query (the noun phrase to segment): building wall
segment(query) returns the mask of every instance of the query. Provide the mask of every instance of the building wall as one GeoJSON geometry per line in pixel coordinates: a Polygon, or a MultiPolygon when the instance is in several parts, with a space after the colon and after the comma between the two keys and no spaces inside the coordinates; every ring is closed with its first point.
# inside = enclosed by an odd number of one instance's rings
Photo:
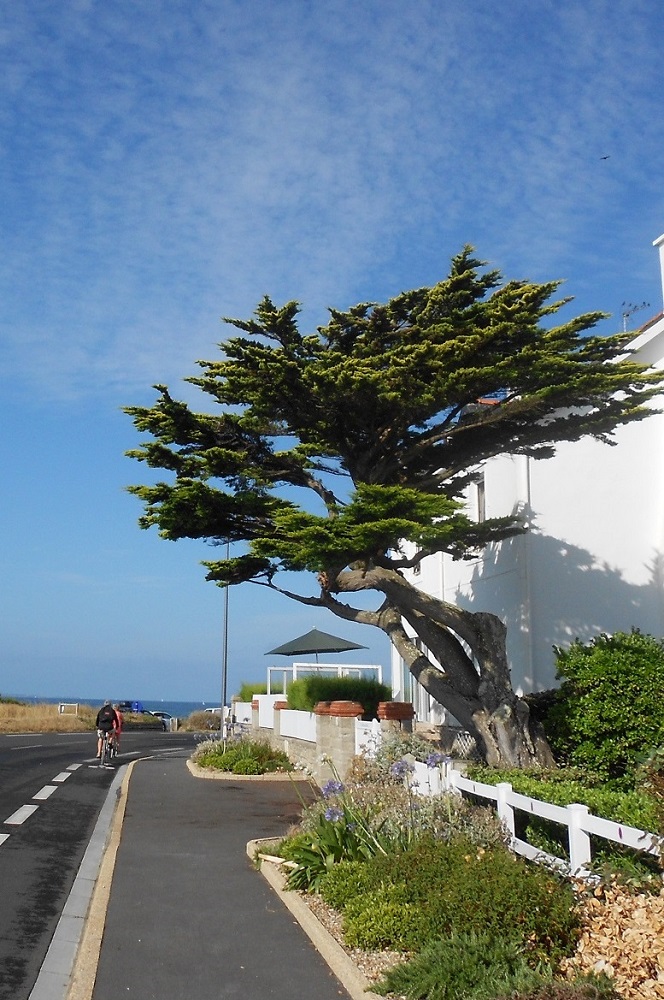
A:
{"type": "MultiPolygon", "coordinates": [[[[567,645],[578,637],[585,641],[600,633],[637,628],[660,637],[664,633],[664,417],[661,413],[616,432],[614,446],[591,440],[561,444],[553,458],[537,462],[521,456],[505,456],[490,461],[483,470],[483,498],[487,518],[520,511],[529,528],[525,534],[487,548],[477,560],[459,563],[440,555],[430,557],[412,580],[425,591],[470,610],[492,611],[508,624],[508,652],[515,688],[522,693],[550,688],[556,684],[553,645],[567,645]]],[[[639,358],[658,368],[664,367],[664,317],[660,316],[633,343],[639,358]]],[[[408,682],[398,656],[393,654],[394,691],[408,697],[408,682]]],[[[472,486],[467,493],[470,516],[478,515],[478,487],[472,486]]],[[[426,696],[414,697],[419,719],[426,718],[426,696]]],[[[664,410],[664,396],[657,403],[664,410]]]]}

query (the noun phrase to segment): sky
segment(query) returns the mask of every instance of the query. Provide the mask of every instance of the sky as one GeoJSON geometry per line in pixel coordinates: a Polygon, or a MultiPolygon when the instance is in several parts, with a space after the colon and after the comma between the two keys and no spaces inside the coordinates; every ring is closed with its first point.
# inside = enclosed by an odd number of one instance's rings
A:
{"type": "MultiPolygon", "coordinates": [[[[326,321],[327,310],[385,298],[443,279],[452,256],[467,243],[508,278],[563,279],[575,312],[597,309],[611,313],[599,332],[635,328],[663,309],[658,257],[651,243],[664,232],[662,47],[664,7],[649,0],[476,0],[327,0],[154,0],[140,4],[126,0],[22,0],[0,13],[0,691],[1,695],[220,701],[223,665],[224,597],[200,565],[212,552],[204,542],[168,542],[137,527],[141,504],[124,487],[145,480],[145,468],[124,455],[140,440],[123,406],[152,404],[156,382],[193,403],[185,377],[197,373],[196,360],[219,357],[219,344],[231,331],[221,317],[248,318],[265,293],[279,304],[296,298],[307,332],[326,321]]],[[[266,652],[315,626],[364,645],[352,662],[390,666],[386,637],[251,585],[231,589],[228,601],[228,690],[265,679],[267,666],[289,663],[266,652]]]]}

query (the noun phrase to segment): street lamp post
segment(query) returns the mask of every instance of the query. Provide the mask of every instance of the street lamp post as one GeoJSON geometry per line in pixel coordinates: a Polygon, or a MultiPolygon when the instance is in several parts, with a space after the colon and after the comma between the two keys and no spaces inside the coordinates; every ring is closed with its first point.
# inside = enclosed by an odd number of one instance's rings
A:
{"type": "MultiPolygon", "coordinates": [[[[221,701],[220,724],[220,739],[226,741],[227,729],[225,719],[225,710],[227,694],[228,652],[228,629],[229,599],[229,584],[224,589],[223,637],[222,646],[222,678],[221,701]]],[[[227,539],[226,546],[226,559],[229,560],[230,548],[230,543],[227,539]]]]}

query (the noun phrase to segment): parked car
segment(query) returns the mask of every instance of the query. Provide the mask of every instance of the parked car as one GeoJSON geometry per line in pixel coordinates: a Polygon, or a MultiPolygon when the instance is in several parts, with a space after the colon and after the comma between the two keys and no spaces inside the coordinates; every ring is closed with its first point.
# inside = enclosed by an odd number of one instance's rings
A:
{"type": "Polygon", "coordinates": [[[171,721],[173,717],[169,713],[162,711],[151,711],[147,713],[158,718],[162,721],[164,731],[168,731],[170,728],[171,721]]]}

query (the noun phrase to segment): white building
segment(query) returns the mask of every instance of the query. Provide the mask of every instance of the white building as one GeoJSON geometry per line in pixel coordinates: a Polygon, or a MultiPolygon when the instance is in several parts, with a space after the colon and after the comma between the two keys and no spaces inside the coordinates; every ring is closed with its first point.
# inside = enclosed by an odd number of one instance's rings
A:
{"type": "MultiPolygon", "coordinates": [[[[656,636],[664,636],[664,414],[655,414],[644,421],[616,430],[614,447],[589,439],[559,445],[553,459],[535,461],[526,457],[500,457],[487,462],[468,496],[471,517],[496,517],[520,511],[528,527],[527,533],[488,547],[474,562],[456,562],[442,553],[426,559],[411,580],[430,594],[465,608],[494,612],[508,625],[507,647],[515,689],[521,694],[555,687],[554,645],[566,646],[577,637],[585,641],[602,632],[629,631],[633,626],[656,636]]],[[[445,722],[445,712],[418,686],[393,650],[392,677],[395,696],[414,702],[419,720],[445,722]]],[[[642,327],[632,345],[638,360],[664,369],[664,312],[642,327]]],[[[659,247],[664,296],[664,235],[653,243],[659,247]]]]}

